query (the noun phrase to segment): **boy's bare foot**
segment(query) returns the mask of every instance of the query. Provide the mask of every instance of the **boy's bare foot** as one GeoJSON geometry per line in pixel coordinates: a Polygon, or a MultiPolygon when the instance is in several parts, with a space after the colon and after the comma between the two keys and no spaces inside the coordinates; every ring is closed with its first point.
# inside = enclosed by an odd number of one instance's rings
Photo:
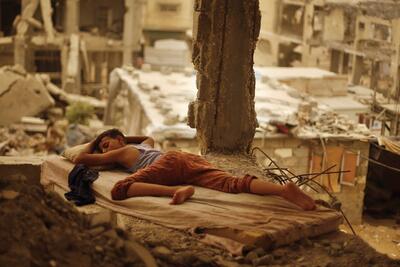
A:
{"type": "Polygon", "coordinates": [[[193,186],[184,186],[178,189],[177,189],[173,196],[172,201],[168,204],[176,205],[184,203],[184,202],[192,196],[195,192],[195,190],[193,186]]]}
{"type": "Polygon", "coordinates": [[[315,203],[313,199],[302,191],[298,186],[293,183],[287,183],[284,188],[284,192],[282,195],[282,197],[291,202],[299,206],[304,210],[314,210],[315,208],[315,203]]]}

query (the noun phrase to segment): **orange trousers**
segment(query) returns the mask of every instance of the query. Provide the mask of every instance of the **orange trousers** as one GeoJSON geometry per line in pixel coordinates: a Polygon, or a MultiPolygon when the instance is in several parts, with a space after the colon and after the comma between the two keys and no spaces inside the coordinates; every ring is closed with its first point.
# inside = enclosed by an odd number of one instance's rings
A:
{"type": "Polygon", "coordinates": [[[141,169],[124,179],[117,182],[112,189],[111,194],[113,200],[122,200],[127,198],[127,192],[129,188],[133,183],[138,182],[162,185],[171,186],[183,185],[186,184],[199,186],[212,189],[230,193],[250,192],[250,182],[257,177],[246,174],[243,178],[234,177],[231,174],[216,168],[203,158],[197,155],[178,151],[169,151],[164,154],[153,163],[145,168],[141,169]]]}

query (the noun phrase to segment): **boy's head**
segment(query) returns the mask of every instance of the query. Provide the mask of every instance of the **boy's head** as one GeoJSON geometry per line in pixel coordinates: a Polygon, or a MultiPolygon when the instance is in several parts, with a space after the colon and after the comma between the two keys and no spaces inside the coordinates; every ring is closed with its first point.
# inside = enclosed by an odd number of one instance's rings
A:
{"type": "Polygon", "coordinates": [[[98,151],[102,153],[120,148],[126,145],[126,142],[124,134],[119,130],[115,128],[111,129],[110,129],[103,132],[95,139],[93,149],[98,151]]]}

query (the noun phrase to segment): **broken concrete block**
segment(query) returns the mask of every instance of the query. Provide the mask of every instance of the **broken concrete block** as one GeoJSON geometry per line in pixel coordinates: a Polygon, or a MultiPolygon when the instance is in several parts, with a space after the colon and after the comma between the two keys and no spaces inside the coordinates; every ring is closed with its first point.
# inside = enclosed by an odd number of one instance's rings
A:
{"type": "Polygon", "coordinates": [[[246,256],[245,258],[246,262],[251,263],[257,259],[258,257],[257,253],[254,251],[250,251],[246,256]]]}
{"type": "Polygon", "coordinates": [[[8,200],[10,200],[14,199],[19,196],[20,193],[12,190],[2,190],[4,191],[0,192],[0,198],[8,200]]]}
{"type": "Polygon", "coordinates": [[[38,133],[46,133],[47,131],[47,123],[43,120],[39,118],[33,117],[22,117],[20,121],[17,125],[21,127],[25,132],[38,133]]]}
{"type": "Polygon", "coordinates": [[[1,79],[0,80],[0,95],[3,95],[8,89],[14,83],[19,79],[21,78],[21,76],[15,73],[11,72],[3,73],[5,72],[0,72],[1,79]]]}
{"type": "Polygon", "coordinates": [[[7,70],[0,71],[0,86],[9,86],[7,87],[0,87],[0,106],[2,107],[0,110],[0,125],[7,125],[20,120],[24,116],[34,116],[54,105],[54,100],[49,94],[43,83],[34,77],[29,75],[25,77],[21,75],[18,77],[15,76],[16,74],[7,70]]]}
{"type": "Polygon", "coordinates": [[[290,148],[278,148],[280,149],[275,149],[274,153],[275,155],[280,157],[281,158],[288,158],[293,156],[293,150],[290,148]]]}
{"type": "Polygon", "coordinates": [[[269,265],[273,262],[274,258],[273,255],[269,254],[268,254],[264,256],[253,260],[253,262],[252,260],[253,266],[269,265]]]}
{"type": "Polygon", "coordinates": [[[89,220],[91,228],[94,228],[98,226],[116,226],[116,218],[115,214],[111,211],[107,211],[104,211],[89,215],[89,220]]]}

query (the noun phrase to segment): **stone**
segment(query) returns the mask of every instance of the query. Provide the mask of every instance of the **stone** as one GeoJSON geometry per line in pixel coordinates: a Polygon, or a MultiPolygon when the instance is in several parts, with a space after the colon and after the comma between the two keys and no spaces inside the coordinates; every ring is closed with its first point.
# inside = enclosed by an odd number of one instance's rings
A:
{"type": "Polygon", "coordinates": [[[98,252],[100,252],[100,253],[104,251],[104,249],[100,246],[95,246],[95,250],[98,252]]]}
{"type": "Polygon", "coordinates": [[[306,246],[313,246],[313,243],[310,239],[306,238],[302,240],[302,244],[306,246]]]}
{"type": "MultiPolygon", "coordinates": [[[[54,100],[50,95],[42,82],[35,78],[34,76],[29,75],[26,77],[21,76],[5,88],[0,88],[0,106],[2,107],[0,110],[0,125],[8,125],[12,123],[17,122],[24,116],[35,116],[49,108],[55,104],[54,100]]],[[[5,79],[6,76],[10,75],[9,72],[0,72],[0,80],[5,79]]]]}
{"type": "Polygon", "coordinates": [[[180,252],[182,253],[178,253],[176,256],[177,261],[184,266],[193,266],[196,261],[197,261],[197,257],[190,252],[180,252]]]}
{"type": "Polygon", "coordinates": [[[342,245],[341,245],[337,243],[333,243],[329,246],[334,250],[341,250],[342,249],[342,245]]]}
{"type": "Polygon", "coordinates": [[[270,265],[273,261],[274,260],[274,256],[270,254],[266,254],[268,255],[265,255],[259,258],[253,260],[252,262],[254,266],[266,265],[270,265]]]}
{"type": "Polygon", "coordinates": [[[12,200],[19,196],[20,193],[13,190],[3,190],[0,194],[0,198],[8,200],[12,200]]]}
{"type": "Polygon", "coordinates": [[[259,257],[263,256],[263,254],[264,256],[266,252],[265,252],[264,248],[260,247],[258,248],[257,248],[254,250],[253,250],[257,255],[259,257]]]}
{"type": "Polygon", "coordinates": [[[250,251],[245,257],[245,261],[251,263],[258,258],[258,256],[256,252],[254,251],[250,251]]]}
{"type": "Polygon", "coordinates": [[[285,250],[278,249],[274,251],[273,250],[273,255],[274,259],[280,259],[284,257],[285,257],[286,252],[285,251],[285,250]]]}
{"type": "Polygon", "coordinates": [[[331,243],[329,240],[321,240],[320,244],[326,247],[329,247],[331,243]]]}
{"type": "Polygon", "coordinates": [[[158,246],[156,247],[151,251],[155,254],[165,256],[171,255],[173,252],[166,247],[164,246],[158,246]]]}
{"type": "Polygon", "coordinates": [[[103,226],[109,227],[107,226],[116,226],[116,219],[114,213],[111,211],[105,210],[107,211],[103,211],[93,214],[89,215],[89,219],[90,225],[92,228],[102,225],[103,226]]]}
{"type": "Polygon", "coordinates": [[[17,74],[12,72],[7,72],[6,74],[3,70],[1,73],[0,71],[0,76],[2,77],[0,80],[0,95],[1,95],[6,92],[12,84],[16,82],[18,79],[22,78],[21,76],[17,74]]]}
{"type": "Polygon", "coordinates": [[[103,226],[97,226],[89,230],[89,232],[91,236],[95,236],[99,235],[105,231],[105,227],[103,226]]]}
{"type": "Polygon", "coordinates": [[[103,236],[105,236],[111,239],[119,239],[119,237],[117,233],[114,229],[111,229],[103,233],[103,236]]]}

